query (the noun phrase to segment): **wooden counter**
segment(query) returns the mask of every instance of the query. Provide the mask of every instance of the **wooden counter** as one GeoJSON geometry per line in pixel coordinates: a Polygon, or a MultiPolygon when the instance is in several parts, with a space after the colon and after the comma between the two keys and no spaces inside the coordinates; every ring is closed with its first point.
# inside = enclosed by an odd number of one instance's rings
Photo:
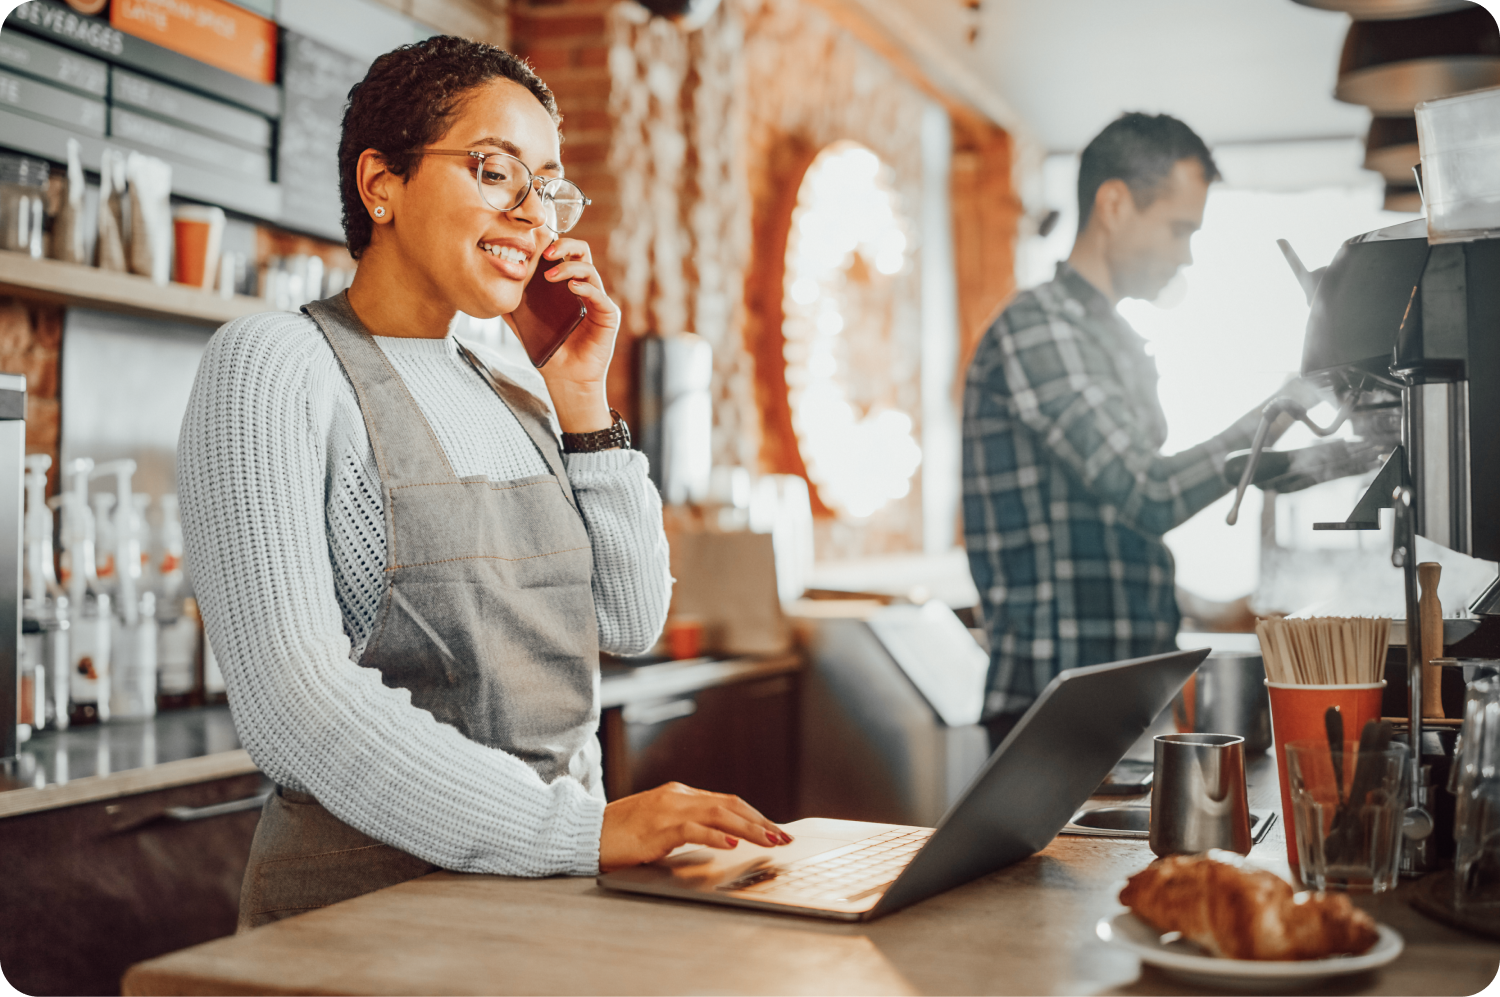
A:
{"type": "MultiPolygon", "coordinates": [[[[341,904],[139,964],[124,979],[125,994],[254,993],[438,993],[635,994],[1195,993],[1100,941],[1092,933],[1097,918],[1119,909],[1114,898],[1125,877],[1153,858],[1144,842],[1059,837],[1043,852],[1017,865],[869,924],[853,925],[607,893],[588,879],[531,880],[438,873],[341,904]]],[[[1331,992],[1346,994],[1472,994],[1486,987],[1500,965],[1500,946],[1448,928],[1410,909],[1399,893],[1360,903],[1404,936],[1407,950],[1386,969],[1333,983],[1331,992]]]]}

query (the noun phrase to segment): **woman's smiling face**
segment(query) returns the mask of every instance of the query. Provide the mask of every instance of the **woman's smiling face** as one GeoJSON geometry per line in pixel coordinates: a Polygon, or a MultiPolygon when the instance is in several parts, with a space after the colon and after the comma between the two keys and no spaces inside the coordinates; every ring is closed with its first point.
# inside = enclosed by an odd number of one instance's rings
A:
{"type": "MultiPolygon", "coordinates": [[[[519,305],[524,289],[554,234],[544,226],[540,196],[532,194],[518,208],[503,212],[488,205],[479,194],[475,172],[479,160],[458,156],[432,155],[423,157],[405,181],[390,175],[382,186],[388,215],[376,223],[371,248],[379,252],[392,252],[413,283],[408,289],[451,305],[452,309],[481,319],[509,313],[519,305]]],[[[559,134],[550,114],[529,90],[507,79],[494,79],[475,88],[461,100],[448,131],[426,148],[510,154],[540,177],[562,176],[559,134]]]]}

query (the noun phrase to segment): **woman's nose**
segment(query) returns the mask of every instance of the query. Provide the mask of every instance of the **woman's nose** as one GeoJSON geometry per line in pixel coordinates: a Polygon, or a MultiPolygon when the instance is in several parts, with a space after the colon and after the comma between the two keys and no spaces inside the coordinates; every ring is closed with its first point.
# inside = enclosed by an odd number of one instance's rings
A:
{"type": "Polygon", "coordinates": [[[533,227],[537,227],[544,224],[546,214],[542,196],[534,181],[528,188],[525,196],[520,205],[506,213],[519,221],[523,221],[533,227]]]}

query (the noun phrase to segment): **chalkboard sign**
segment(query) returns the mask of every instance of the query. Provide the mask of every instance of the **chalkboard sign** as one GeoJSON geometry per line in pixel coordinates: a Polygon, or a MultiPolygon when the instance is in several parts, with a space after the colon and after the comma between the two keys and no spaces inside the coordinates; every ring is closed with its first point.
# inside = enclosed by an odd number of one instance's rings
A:
{"type": "Polygon", "coordinates": [[[117,64],[128,66],[240,104],[273,118],[281,103],[279,87],[253,81],[112,28],[108,23],[97,18],[80,15],[54,0],[30,0],[13,9],[3,24],[7,31],[16,28],[117,64]]]}
{"type": "Polygon", "coordinates": [[[338,148],[343,112],[349,90],[365,76],[369,62],[345,54],[288,30],[284,38],[282,76],[284,103],[278,146],[278,180],[283,192],[283,222],[292,228],[343,241],[339,187],[338,148]]]}

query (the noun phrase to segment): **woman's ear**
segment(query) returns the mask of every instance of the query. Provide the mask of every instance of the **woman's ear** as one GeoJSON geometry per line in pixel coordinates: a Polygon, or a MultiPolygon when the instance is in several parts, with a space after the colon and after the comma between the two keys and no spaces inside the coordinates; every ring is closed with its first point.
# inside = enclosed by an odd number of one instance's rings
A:
{"type": "Polygon", "coordinates": [[[394,219],[395,203],[399,198],[400,178],[390,171],[381,153],[374,149],[366,149],[360,154],[356,174],[357,184],[361,199],[373,222],[377,225],[386,223],[394,219]]]}

